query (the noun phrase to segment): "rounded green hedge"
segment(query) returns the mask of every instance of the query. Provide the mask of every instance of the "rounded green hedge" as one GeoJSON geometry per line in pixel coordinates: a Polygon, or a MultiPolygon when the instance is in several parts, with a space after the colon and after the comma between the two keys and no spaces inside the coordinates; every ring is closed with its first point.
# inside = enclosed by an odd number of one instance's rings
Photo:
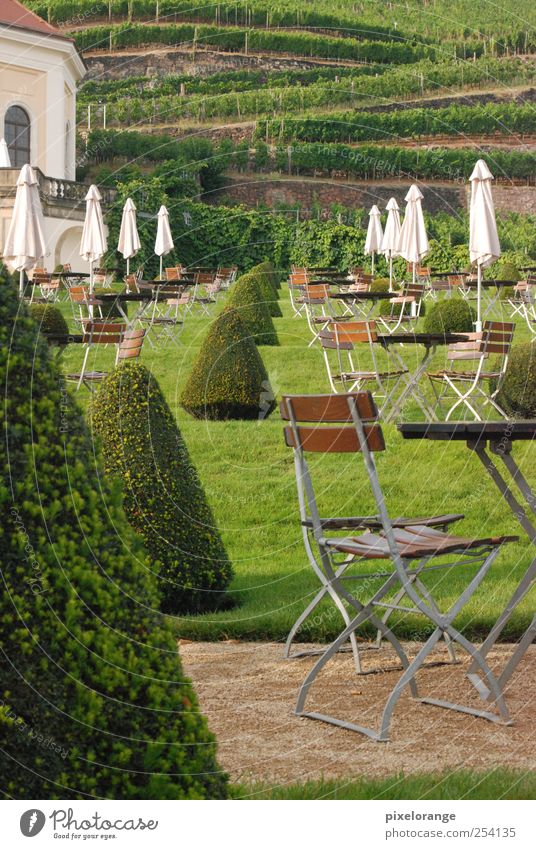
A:
{"type": "Polygon", "coordinates": [[[472,332],[474,329],[474,323],[476,319],[476,312],[466,301],[459,298],[452,297],[441,301],[433,305],[426,317],[424,325],[425,332],[439,334],[472,332]]]}
{"type": "Polygon", "coordinates": [[[510,354],[504,380],[497,400],[506,412],[516,418],[529,419],[536,418],[536,344],[525,343],[513,347],[510,354]]]}
{"type": "Polygon", "coordinates": [[[265,276],[273,287],[278,298],[278,291],[281,287],[280,282],[280,275],[276,270],[272,262],[269,261],[265,261],[253,267],[250,271],[256,274],[265,276]]]}
{"type": "Polygon", "coordinates": [[[127,523],[118,486],[111,488],[82,414],[67,389],[46,342],[5,273],[0,268],[0,378],[5,393],[0,415],[6,457],[0,489],[0,539],[3,589],[0,599],[0,761],[4,794],[15,799],[177,799],[226,798],[226,779],[215,760],[215,743],[201,714],[191,685],[182,670],[175,637],[158,612],[159,596],[143,545],[127,523]]]}
{"type": "Polygon", "coordinates": [[[269,310],[257,281],[250,276],[244,275],[237,280],[229,295],[227,305],[237,311],[254,342],[258,344],[275,346],[279,344],[274,325],[269,310]]]}
{"type": "Polygon", "coordinates": [[[64,317],[59,309],[51,304],[36,303],[29,305],[29,313],[33,319],[37,322],[41,331],[46,334],[63,335],[68,335],[69,331],[67,323],[64,317]]]}
{"type": "Polygon", "coordinates": [[[162,599],[161,608],[165,613],[197,613],[215,609],[222,604],[233,572],[211,510],[181,434],[157,381],[146,367],[139,362],[127,361],[111,372],[102,383],[91,404],[91,419],[95,432],[101,439],[106,473],[121,478],[124,495],[123,505],[130,524],[141,536],[151,557],[162,599]]]}
{"type": "Polygon", "coordinates": [[[273,411],[275,402],[265,367],[260,354],[247,328],[236,310],[227,307],[213,323],[198,354],[180,398],[181,406],[196,418],[205,419],[264,419],[273,411]]]}

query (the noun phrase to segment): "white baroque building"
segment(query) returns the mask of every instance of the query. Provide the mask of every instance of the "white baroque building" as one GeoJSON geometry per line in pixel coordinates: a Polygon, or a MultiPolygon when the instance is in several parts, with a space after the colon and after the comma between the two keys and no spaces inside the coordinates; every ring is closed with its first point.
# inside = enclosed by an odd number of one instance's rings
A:
{"type": "Polygon", "coordinates": [[[75,181],[76,159],[76,85],[85,73],[85,66],[72,40],[65,37],[60,32],[15,0],[0,0],[0,138],[6,138],[12,168],[0,168],[0,254],[7,234],[14,200],[16,180],[22,165],[29,163],[36,171],[44,213],[48,254],[43,263],[50,272],[60,263],[70,262],[73,270],[86,271],[86,264],[79,255],[80,238],[85,210],[84,197],[88,187],[75,181]]]}

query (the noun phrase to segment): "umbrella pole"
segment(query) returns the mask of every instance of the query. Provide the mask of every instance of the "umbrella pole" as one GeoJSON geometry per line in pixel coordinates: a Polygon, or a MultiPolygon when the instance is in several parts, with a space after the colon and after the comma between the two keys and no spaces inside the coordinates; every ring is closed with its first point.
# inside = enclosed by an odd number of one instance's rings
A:
{"type": "Polygon", "coordinates": [[[24,293],[24,269],[21,268],[19,272],[19,295],[22,300],[24,293]]]}
{"type": "MultiPolygon", "coordinates": [[[[412,318],[416,316],[416,302],[412,301],[410,309],[411,314],[412,318]]],[[[416,263],[414,262],[412,263],[413,267],[413,283],[415,286],[416,280],[416,263]]]]}
{"type": "Polygon", "coordinates": [[[481,293],[482,271],[482,267],[480,263],[477,263],[477,320],[475,326],[476,332],[482,332],[481,307],[481,293]]]}
{"type": "Polygon", "coordinates": [[[159,279],[162,280],[163,264],[163,258],[161,254],[160,258],[159,267],[159,279]]]}
{"type": "Polygon", "coordinates": [[[393,292],[393,263],[392,252],[390,252],[389,265],[389,292],[393,292]]]}
{"type": "Polygon", "coordinates": [[[372,254],[371,267],[371,274],[374,275],[374,267],[375,257],[375,253],[373,250],[372,254]]]}
{"type": "Polygon", "coordinates": [[[93,260],[90,260],[90,282],[89,291],[90,295],[89,314],[91,321],[94,317],[94,308],[91,302],[93,298],[93,285],[94,287],[93,278],[93,260]]]}
{"type": "Polygon", "coordinates": [[[126,271],[127,277],[130,273],[130,260],[131,259],[127,258],[126,263],[127,263],[126,267],[126,271]]]}

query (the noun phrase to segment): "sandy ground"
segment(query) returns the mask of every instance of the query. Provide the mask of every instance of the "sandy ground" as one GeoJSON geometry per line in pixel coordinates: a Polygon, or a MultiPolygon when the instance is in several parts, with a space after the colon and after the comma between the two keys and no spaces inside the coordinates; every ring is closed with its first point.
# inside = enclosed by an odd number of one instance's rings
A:
{"type": "MultiPolygon", "coordinates": [[[[186,672],[193,680],[202,708],[218,741],[220,762],[234,781],[260,781],[295,782],[323,778],[380,777],[399,773],[432,772],[462,768],[482,770],[500,766],[533,770],[535,763],[536,705],[536,646],[531,647],[508,686],[507,702],[514,725],[509,727],[412,700],[407,690],[399,699],[391,726],[391,743],[376,743],[359,734],[321,722],[293,715],[297,691],[313,661],[310,657],[284,661],[282,644],[237,642],[204,643],[180,641],[180,651],[186,672]]],[[[350,655],[342,652],[328,663],[311,689],[308,709],[321,710],[366,726],[376,725],[386,696],[401,672],[395,670],[357,676],[350,655]]],[[[438,662],[447,659],[442,646],[430,657],[434,664],[418,673],[419,694],[441,699],[447,696],[477,707],[483,704],[463,675],[468,662],[448,666],[438,662]]],[[[364,652],[364,668],[398,666],[390,649],[364,652]]],[[[493,668],[500,670],[512,647],[501,644],[488,657],[493,668]]],[[[412,643],[405,646],[411,657],[417,647],[412,643]]]]}

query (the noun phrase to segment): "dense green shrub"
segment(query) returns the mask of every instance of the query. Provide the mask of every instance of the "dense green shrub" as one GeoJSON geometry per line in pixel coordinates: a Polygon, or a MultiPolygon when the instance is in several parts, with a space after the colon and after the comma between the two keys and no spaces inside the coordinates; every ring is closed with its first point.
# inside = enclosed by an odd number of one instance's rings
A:
{"type": "MultiPolygon", "coordinates": [[[[389,292],[389,279],[385,278],[375,277],[370,286],[370,291],[375,292],[389,292]]],[[[396,286],[393,284],[393,288],[396,286]]]]}
{"type": "Polygon", "coordinates": [[[0,755],[4,795],[16,798],[81,798],[144,799],[225,798],[226,782],[216,763],[214,741],[199,710],[190,682],[184,677],[173,636],[158,612],[158,593],[143,546],[126,521],[118,488],[110,488],[81,412],[66,389],[56,363],[49,357],[47,344],[17,296],[16,288],[0,271],[0,379],[5,392],[0,416],[6,454],[0,491],[0,539],[3,590],[0,603],[0,755]]]}
{"type": "Polygon", "coordinates": [[[271,317],[281,317],[282,313],[278,301],[276,293],[272,285],[266,276],[267,275],[259,274],[252,270],[239,279],[244,280],[253,281],[257,286],[260,292],[261,298],[263,302],[266,306],[271,317]]]}
{"type": "Polygon", "coordinates": [[[275,401],[264,364],[248,328],[235,310],[227,307],[213,323],[198,354],[180,398],[181,406],[196,418],[215,419],[264,419],[271,413],[275,405],[275,401]]]}
{"type": "Polygon", "coordinates": [[[274,289],[277,297],[279,297],[278,292],[280,288],[280,275],[276,270],[272,262],[270,261],[265,261],[260,263],[250,270],[258,275],[263,275],[270,282],[274,289]]]}
{"type": "Polygon", "coordinates": [[[458,333],[470,332],[474,330],[474,323],[476,319],[476,312],[466,301],[459,298],[449,298],[441,301],[432,306],[426,318],[424,328],[427,333],[458,333]]]}
{"type": "Polygon", "coordinates": [[[514,417],[524,419],[536,419],[536,344],[526,343],[516,346],[511,350],[504,380],[497,400],[506,412],[514,417]]]}
{"type": "Polygon", "coordinates": [[[131,361],[123,364],[108,375],[94,398],[91,409],[91,419],[96,433],[101,439],[106,473],[122,479],[125,512],[132,527],[140,534],[151,557],[162,600],[161,609],[167,613],[192,613],[214,609],[221,605],[232,573],[231,567],[212,513],[178,427],[156,380],[142,363],[131,361]]]}
{"type": "Polygon", "coordinates": [[[31,316],[38,324],[41,331],[46,334],[67,335],[69,331],[67,323],[59,308],[51,304],[46,304],[37,303],[29,305],[29,312],[31,316]]]}
{"type": "Polygon", "coordinates": [[[265,345],[279,345],[277,336],[267,303],[256,279],[249,275],[244,275],[235,282],[228,299],[228,306],[236,309],[254,341],[258,344],[265,345]]]}

